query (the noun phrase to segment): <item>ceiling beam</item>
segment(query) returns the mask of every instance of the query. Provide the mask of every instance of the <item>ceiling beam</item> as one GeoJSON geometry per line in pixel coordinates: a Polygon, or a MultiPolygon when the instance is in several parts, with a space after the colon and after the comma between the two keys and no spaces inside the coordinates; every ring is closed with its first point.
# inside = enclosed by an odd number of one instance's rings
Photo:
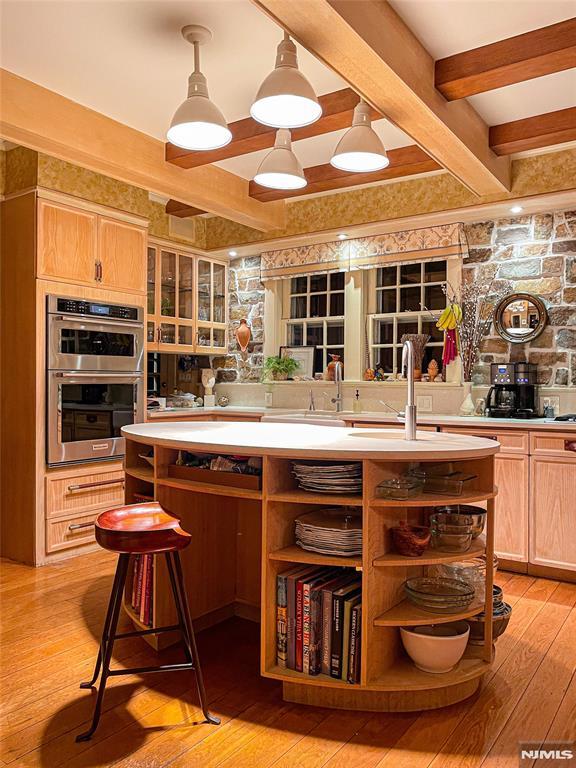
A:
{"type": "Polygon", "coordinates": [[[576,141],[576,107],[556,111],[510,122],[491,127],[489,132],[490,144],[494,152],[499,155],[507,155],[523,151],[536,149],[566,142],[576,141]]]}
{"type": "Polygon", "coordinates": [[[165,213],[179,218],[185,218],[192,217],[206,213],[206,211],[192,206],[190,206],[183,202],[172,199],[166,203],[165,209],[165,213]]]}
{"type": "Polygon", "coordinates": [[[387,168],[380,171],[367,173],[351,173],[337,169],[328,163],[306,168],[303,170],[309,184],[303,189],[295,190],[277,190],[264,187],[253,181],[250,182],[250,195],[254,198],[263,202],[273,201],[291,197],[317,193],[365,184],[371,184],[381,181],[438,170],[442,170],[440,166],[422,150],[416,145],[387,151],[390,164],[387,168]]]}
{"type": "Polygon", "coordinates": [[[576,17],[548,26],[438,60],[435,64],[435,87],[449,100],[461,99],[471,95],[488,91],[568,69],[576,66],[576,17]]]}
{"type": "Polygon", "coordinates": [[[247,181],[218,167],[209,167],[186,171],[165,162],[163,142],[138,131],[5,70],[0,70],[0,137],[147,190],[191,205],[262,231],[269,231],[284,227],[285,211],[281,202],[266,206],[250,197],[247,181]]]}
{"type": "MultiPolygon", "coordinates": [[[[273,147],[277,129],[259,123],[252,118],[248,117],[231,123],[228,126],[232,133],[232,140],[228,145],[219,149],[207,151],[192,151],[181,148],[169,143],[166,144],[166,160],[183,168],[192,168],[273,147]]],[[[358,95],[349,87],[319,96],[319,101],[322,106],[322,117],[310,125],[292,130],[292,142],[336,131],[351,126],[353,111],[359,100],[358,95]]],[[[378,119],[383,116],[375,110],[372,110],[372,119],[378,119]]]]}
{"type": "Polygon", "coordinates": [[[464,102],[450,105],[434,87],[434,60],[399,16],[385,0],[364,0],[358,3],[351,0],[251,0],[313,54],[343,78],[378,111],[405,132],[432,157],[478,195],[495,194],[510,189],[510,167],[508,159],[495,156],[488,146],[488,127],[470,105],[464,102]]]}

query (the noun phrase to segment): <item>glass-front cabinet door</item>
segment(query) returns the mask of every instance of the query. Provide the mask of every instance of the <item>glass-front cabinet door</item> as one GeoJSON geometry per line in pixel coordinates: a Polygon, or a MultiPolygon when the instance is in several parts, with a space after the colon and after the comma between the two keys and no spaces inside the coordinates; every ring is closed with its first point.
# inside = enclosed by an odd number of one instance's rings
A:
{"type": "Polygon", "coordinates": [[[226,350],[227,320],[227,267],[225,263],[198,257],[197,264],[196,288],[197,294],[197,315],[196,344],[198,352],[221,352],[226,350]]]}

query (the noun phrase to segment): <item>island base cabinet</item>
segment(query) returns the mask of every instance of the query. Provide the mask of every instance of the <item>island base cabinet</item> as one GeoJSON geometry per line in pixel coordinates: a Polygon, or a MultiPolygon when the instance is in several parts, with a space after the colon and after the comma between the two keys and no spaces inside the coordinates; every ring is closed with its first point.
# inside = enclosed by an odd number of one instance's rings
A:
{"type": "Polygon", "coordinates": [[[532,456],[531,464],[530,545],[530,563],[545,566],[576,571],[576,456],[552,456],[548,457],[532,456]]]}
{"type": "Polygon", "coordinates": [[[498,488],[498,495],[496,499],[495,532],[495,551],[498,557],[519,562],[528,562],[528,556],[529,461],[529,456],[513,454],[500,454],[495,457],[495,483],[498,488]]]}

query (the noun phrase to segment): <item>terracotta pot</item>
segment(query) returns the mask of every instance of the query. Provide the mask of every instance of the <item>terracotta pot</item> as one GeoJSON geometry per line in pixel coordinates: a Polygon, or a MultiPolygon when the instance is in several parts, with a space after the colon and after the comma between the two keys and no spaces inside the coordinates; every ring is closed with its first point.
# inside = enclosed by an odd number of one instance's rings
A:
{"type": "Polygon", "coordinates": [[[325,379],[329,381],[335,381],[335,373],[336,365],[340,362],[341,356],[336,354],[332,354],[329,356],[332,358],[331,362],[327,366],[325,375],[325,379]]]}
{"type": "Polygon", "coordinates": [[[251,330],[247,323],[246,319],[241,319],[238,327],[235,331],[234,334],[241,351],[245,352],[247,348],[251,338],[251,330]]]}

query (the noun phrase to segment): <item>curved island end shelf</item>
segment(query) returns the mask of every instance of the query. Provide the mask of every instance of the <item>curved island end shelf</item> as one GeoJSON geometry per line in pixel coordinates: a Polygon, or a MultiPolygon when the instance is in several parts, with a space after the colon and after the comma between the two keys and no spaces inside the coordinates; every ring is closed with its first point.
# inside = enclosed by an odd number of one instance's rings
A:
{"type": "MultiPolygon", "coordinates": [[[[282,681],[285,700],[319,706],[380,711],[410,711],[443,707],[469,697],[476,691],[494,659],[490,600],[488,606],[484,646],[469,646],[458,666],[446,674],[429,674],[417,669],[403,651],[398,628],[466,618],[485,609],[478,602],[460,614],[442,615],[427,612],[404,600],[402,584],[408,577],[425,574],[425,566],[463,558],[429,549],[421,559],[403,557],[393,552],[388,529],[403,519],[415,524],[426,522],[430,508],[439,504],[487,502],[486,536],[475,541],[467,557],[485,552],[489,563],[493,560],[494,505],[494,457],[500,446],[494,440],[455,434],[419,432],[417,441],[405,442],[403,431],[270,423],[178,422],[135,425],[122,428],[126,441],[126,503],[153,497],[182,520],[183,527],[192,533],[192,543],[182,554],[185,579],[196,628],[200,629],[235,615],[261,622],[261,674],[282,681]],[[312,676],[278,666],[276,655],[276,576],[294,564],[327,565],[354,569],[362,574],[361,682],[353,685],[323,674],[312,676]],[[360,558],[326,556],[303,550],[294,544],[294,519],[319,506],[355,506],[363,510],[363,552],[360,558]],[[377,498],[374,489],[383,479],[403,473],[410,463],[452,461],[456,467],[476,476],[462,497],[422,494],[403,502],[377,498]],[[291,468],[291,459],[361,460],[363,467],[363,492],[361,496],[336,496],[311,493],[298,489],[291,468]],[[213,472],[215,482],[185,478],[175,465],[180,451],[263,457],[262,488],[238,487],[244,476],[227,474],[226,483],[213,472]],[[151,462],[142,457],[154,453],[151,462]]],[[[157,559],[153,574],[152,626],[170,625],[175,619],[163,557],[157,559]]],[[[142,624],[130,605],[131,585],[127,585],[124,607],[136,624],[142,624]]],[[[486,568],[486,594],[492,595],[493,570],[486,568]]],[[[157,648],[168,636],[152,634],[147,637],[157,648]]]]}

